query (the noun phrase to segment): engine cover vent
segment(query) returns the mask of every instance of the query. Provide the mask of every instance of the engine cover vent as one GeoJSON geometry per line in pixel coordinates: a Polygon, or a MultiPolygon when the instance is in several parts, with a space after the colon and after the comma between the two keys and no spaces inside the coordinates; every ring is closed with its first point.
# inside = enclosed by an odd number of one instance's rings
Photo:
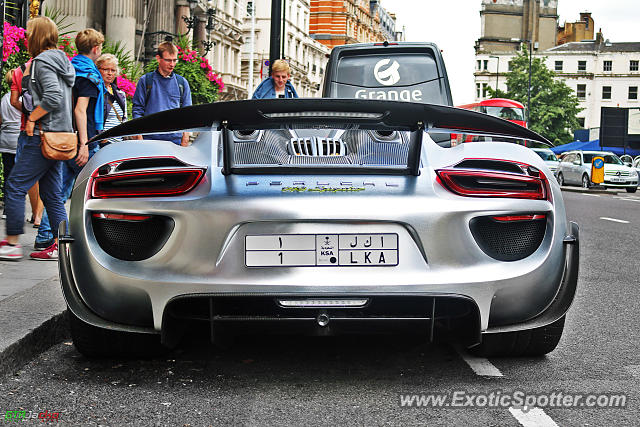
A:
{"type": "Polygon", "coordinates": [[[289,153],[295,156],[318,157],[341,156],[347,155],[347,150],[346,145],[341,139],[327,138],[312,137],[308,138],[291,138],[289,145],[289,153]]]}

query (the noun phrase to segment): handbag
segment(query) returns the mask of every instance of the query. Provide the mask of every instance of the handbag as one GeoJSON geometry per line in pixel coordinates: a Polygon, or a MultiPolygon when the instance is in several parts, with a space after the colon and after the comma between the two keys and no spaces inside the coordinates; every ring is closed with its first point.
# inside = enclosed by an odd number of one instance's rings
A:
{"type": "Polygon", "coordinates": [[[39,122],[41,143],[41,151],[43,156],[48,159],[55,160],[68,160],[72,159],[76,156],[78,147],[78,138],[76,132],[44,132],[40,123],[39,122]]]}

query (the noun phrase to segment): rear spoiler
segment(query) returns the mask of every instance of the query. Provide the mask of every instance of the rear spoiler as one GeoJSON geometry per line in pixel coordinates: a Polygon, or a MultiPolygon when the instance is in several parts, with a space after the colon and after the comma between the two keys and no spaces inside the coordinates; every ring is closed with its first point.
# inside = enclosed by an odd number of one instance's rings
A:
{"type": "Polygon", "coordinates": [[[359,127],[370,129],[390,129],[412,131],[420,129],[433,133],[459,133],[476,135],[497,136],[535,141],[550,146],[554,145],[541,135],[517,124],[481,113],[448,106],[390,101],[346,99],[309,98],[305,99],[274,99],[231,101],[197,105],[160,112],[125,122],[92,138],[90,142],[116,137],[184,131],[209,131],[213,128],[231,130],[270,129],[312,126],[359,127]]]}

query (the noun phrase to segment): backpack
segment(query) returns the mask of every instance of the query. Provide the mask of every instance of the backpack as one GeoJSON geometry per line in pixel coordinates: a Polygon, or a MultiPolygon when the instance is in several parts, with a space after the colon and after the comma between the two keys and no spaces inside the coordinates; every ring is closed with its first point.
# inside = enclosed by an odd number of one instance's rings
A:
{"type": "Polygon", "coordinates": [[[34,73],[33,74],[35,61],[32,61],[30,73],[28,82],[31,84],[25,85],[24,76],[26,69],[26,64],[19,65],[23,75],[22,87],[20,95],[22,99],[22,113],[28,117],[34,109],[33,101],[33,97],[30,91],[30,85],[35,84],[34,73]]]}
{"type": "MultiPolygon", "coordinates": [[[[144,75],[143,77],[145,85],[146,90],[145,97],[145,112],[148,102],[149,102],[149,98],[153,84],[153,72],[144,75]]],[[[185,86],[187,83],[185,78],[177,74],[175,74],[179,88],[180,94],[180,107],[182,107],[182,100],[185,90],[185,86]]]]}

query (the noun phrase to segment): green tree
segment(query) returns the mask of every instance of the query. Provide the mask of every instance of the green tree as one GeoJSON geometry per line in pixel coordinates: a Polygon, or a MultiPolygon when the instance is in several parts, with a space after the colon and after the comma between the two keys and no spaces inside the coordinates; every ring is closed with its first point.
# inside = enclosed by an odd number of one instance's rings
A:
{"type": "MultiPolygon", "coordinates": [[[[582,109],[578,107],[579,102],[573,91],[562,81],[554,79],[555,73],[547,68],[544,62],[544,58],[534,57],[531,66],[531,95],[529,128],[539,133],[556,144],[564,144],[573,141],[572,130],[579,128],[577,115],[582,109]]],[[[507,92],[489,88],[489,96],[509,98],[527,105],[529,76],[529,52],[524,44],[523,48],[511,62],[511,69],[507,74],[507,92]]]]}

